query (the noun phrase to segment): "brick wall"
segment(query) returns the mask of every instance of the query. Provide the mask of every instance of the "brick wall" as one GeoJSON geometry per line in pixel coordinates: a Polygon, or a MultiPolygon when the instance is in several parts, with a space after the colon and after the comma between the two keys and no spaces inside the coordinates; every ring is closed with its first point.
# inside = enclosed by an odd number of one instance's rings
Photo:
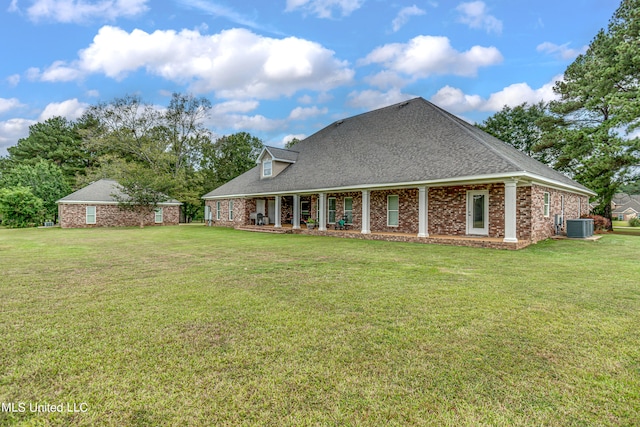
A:
{"type": "MultiPolygon", "coordinates": [[[[140,226],[140,218],[138,213],[122,209],[117,205],[67,204],[58,204],[60,222],[61,228],[81,228],[104,227],[127,226],[140,226]],[[96,224],[86,224],[86,206],[95,206],[96,210],[96,224]]],[[[150,213],[145,215],[144,222],[144,226],[167,225],[175,225],[179,224],[180,210],[179,206],[163,206],[163,221],[160,225],[155,223],[155,213],[150,213]]]]}
{"type": "Polygon", "coordinates": [[[370,229],[372,233],[379,232],[392,232],[417,234],[419,225],[418,222],[418,213],[419,209],[418,200],[418,189],[407,189],[376,191],[371,191],[370,196],[370,229]],[[390,195],[398,195],[399,215],[398,226],[388,226],[387,213],[387,197],[390,195]]]}
{"type": "Polygon", "coordinates": [[[532,185],[531,190],[531,215],[532,219],[531,230],[531,239],[533,243],[545,239],[555,235],[554,220],[556,214],[562,214],[563,202],[564,200],[564,219],[562,231],[566,231],[566,219],[577,219],[581,216],[589,213],[588,197],[537,185],[532,185]],[[549,193],[550,199],[548,217],[544,217],[544,193],[549,193]]]}
{"type": "MultiPolygon", "coordinates": [[[[467,235],[467,191],[486,190],[489,198],[488,221],[488,238],[504,238],[505,204],[505,183],[493,184],[469,185],[434,187],[428,188],[428,231],[429,235],[463,236],[467,235]]],[[[588,198],[538,185],[516,187],[516,236],[519,241],[534,243],[554,235],[553,222],[555,214],[561,212],[562,197],[564,197],[564,205],[565,219],[579,218],[581,214],[588,214],[588,198]],[[544,192],[550,192],[550,217],[543,216],[544,192]]],[[[392,190],[376,190],[370,192],[370,229],[372,233],[388,232],[418,234],[419,221],[418,188],[392,190]],[[388,195],[399,195],[399,223],[397,227],[387,225],[387,199],[388,195]]],[[[221,201],[221,219],[216,221],[216,201],[205,201],[212,209],[215,225],[236,227],[250,223],[249,214],[256,211],[256,199],[234,199],[234,221],[228,221],[228,198],[221,201]]],[[[353,201],[353,229],[362,229],[362,192],[356,191],[340,193],[326,193],[326,200],[332,197],[336,197],[336,219],[340,219],[344,214],[344,197],[351,197],[353,201]]],[[[282,197],[281,216],[282,225],[293,216],[292,196],[282,197]]],[[[301,196],[301,200],[309,200],[311,217],[316,219],[318,195],[301,196]]],[[[333,228],[333,224],[327,224],[328,228],[333,228]]],[[[268,205],[267,198],[264,206],[268,205]]]]}
{"type": "Polygon", "coordinates": [[[494,184],[439,187],[429,188],[428,198],[429,210],[429,230],[429,234],[462,236],[467,234],[467,192],[477,190],[488,191],[489,202],[488,217],[488,236],[496,238],[504,237],[505,208],[504,183],[494,184]]]}
{"type": "Polygon", "coordinates": [[[247,224],[249,224],[250,213],[256,211],[256,200],[236,198],[234,199],[206,200],[205,205],[211,209],[212,215],[212,225],[227,227],[235,227],[247,224]],[[229,219],[229,200],[233,200],[233,220],[229,219]],[[220,204],[220,219],[217,219],[217,207],[218,201],[220,204]]]}

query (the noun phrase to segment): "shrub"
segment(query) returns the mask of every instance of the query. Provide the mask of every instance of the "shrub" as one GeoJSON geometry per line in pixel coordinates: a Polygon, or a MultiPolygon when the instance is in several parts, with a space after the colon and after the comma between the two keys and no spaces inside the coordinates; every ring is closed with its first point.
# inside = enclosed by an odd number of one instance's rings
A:
{"type": "Polygon", "coordinates": [[[26,187],[15,187],[11,188],[0,189],[0,217],[2,217],[3,225],[12,228],[20,228],[24,227],[35,226],[43,222],[45,213],[44,204],[42,200],[34,195],[30,189],[26,187]]]}
{"type": "Polygon", "coordinates": [[[628,222],[629,226],[634,227],[640,227],[640,218],[636,217],[635,218],[631,218],[628,222]]]}
{"type": "Polygon", "coordinates": [[[610,231],[611,226],[611,221],[603,216],[597,215],[583,215],[582,218],[588,218],[593,219],[594,223],[594,232],[598,233],[602,233],[610,231]]]}

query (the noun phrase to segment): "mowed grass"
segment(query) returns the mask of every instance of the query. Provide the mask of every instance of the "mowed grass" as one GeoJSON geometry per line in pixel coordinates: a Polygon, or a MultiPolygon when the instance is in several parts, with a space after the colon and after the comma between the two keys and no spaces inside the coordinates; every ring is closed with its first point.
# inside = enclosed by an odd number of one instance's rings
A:
{"type": "Polygon", "coordinates": [[[54,229],[0,230],[0,402],[4,402],[0,425],[91,425],[164,426],[259,425],[288,426],[475,425],[626,426],[640,423],[640,237],[608,235],[596,242],[547,241],[518,252],[306,236],[261,234],[195,225],[165,228],[68,230],[54,229]],[[32,413],[30,404],[75,405],[87,412],[32,413]],[[7,411],[10,402],[18,412],[7,411]]]}

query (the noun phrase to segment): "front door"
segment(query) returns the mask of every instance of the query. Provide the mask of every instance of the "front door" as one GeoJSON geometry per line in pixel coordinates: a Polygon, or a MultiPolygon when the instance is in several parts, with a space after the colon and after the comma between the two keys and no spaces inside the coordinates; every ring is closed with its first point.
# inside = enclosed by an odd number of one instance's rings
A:
{"type": "Polygon", "coordinates": [[[474,235],[488,235],[488,191],[467,191],[467,234],[474,235]]]}

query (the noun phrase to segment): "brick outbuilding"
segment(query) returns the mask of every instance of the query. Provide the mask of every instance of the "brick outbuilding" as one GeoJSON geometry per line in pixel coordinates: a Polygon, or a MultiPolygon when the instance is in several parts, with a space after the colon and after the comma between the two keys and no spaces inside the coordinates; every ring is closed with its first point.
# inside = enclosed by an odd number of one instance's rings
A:
{"type": "MultiPolygon", "coordinates": [[[[61,228],[81,228],[127,226],[140,226],[140,214],[134,211],[122,209],[119,205],[116,195],[122,196],[121,186],[115,180],[101,179],[57,201],[61,228]]],[[[145,214],[143,220],[144,226],[163,225],[175,225],[179,223],[181,202],[170,199],[158,205],[155,211],[145,214]]]]}
{"type": "Polygon", "coordinates": [[[260,221],[276,229],[290,226],[293,231],[322,234],[345,222],[350,230],[348,236],[362,238],[448,243],[462,245],[518,249],[563,231],[567,221],[589,213],[589,197],[596,194],[591,190],[466,122],[421,98],[408,101],[335,122],[286,150],[274,147],[265,147],[258,159],[258,166],[205,195],[205,215],[210,225],[245,227],[260,221]],[[317,226],[311,232],[306,224],[316,221],[317,226]]]}

